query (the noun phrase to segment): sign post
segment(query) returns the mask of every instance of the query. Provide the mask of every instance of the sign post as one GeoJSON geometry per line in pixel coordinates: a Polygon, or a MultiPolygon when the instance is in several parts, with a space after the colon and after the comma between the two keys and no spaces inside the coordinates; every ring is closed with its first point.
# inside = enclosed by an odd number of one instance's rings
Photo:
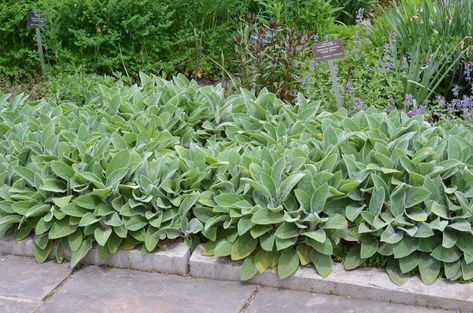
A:
{"type": "Polygon", "coordinates": [[[333,61],[335,59],[344,57],[344,50],[343,43],[341,39],[337,39],[337,40],[318,43],[313,44],[313,54],[315,62],[319,62],[328,61],[328,65],[330,73],[334,95],[335,95],[337,106],[340,109],[343,105],[337,78],[335,67],[333,61]]]}
{"type": "Polygon", "coordinates": [[[41,37],[41,29],[46,27],[45,17],[44,14],[40,13],[29,12],[27,16],[27,28],[34,29],[35,29],[36,33],[36,37],[37,41],[39,54],[40,58],[41,72],[43,78],[47,77],[46,76],[46,71],[45,64],[44,55],[41,37]]]}

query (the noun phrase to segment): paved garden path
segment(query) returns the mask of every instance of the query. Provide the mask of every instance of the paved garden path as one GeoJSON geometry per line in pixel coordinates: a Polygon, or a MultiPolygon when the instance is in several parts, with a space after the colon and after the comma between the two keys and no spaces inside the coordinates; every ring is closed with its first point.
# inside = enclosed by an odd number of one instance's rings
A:
{"type": "Polygon", "coordinates": [[[77,271],[71,272],[68,264],[60,264],[49,262],[39,265],[31,258],[12,256],[1,256],[0,261],[0,313],[7,313],[137,313],[227,313],[286,313],[297,312],[336,313],[343,312],[392,313],[396,312],[409,313],[447,313],[448,311],[430,309],[423,307],[394,304],[382,302],[357,300],[343,297],[277,289],[236,282],[226,282],[131,270],[88,266],[77,271]]]}

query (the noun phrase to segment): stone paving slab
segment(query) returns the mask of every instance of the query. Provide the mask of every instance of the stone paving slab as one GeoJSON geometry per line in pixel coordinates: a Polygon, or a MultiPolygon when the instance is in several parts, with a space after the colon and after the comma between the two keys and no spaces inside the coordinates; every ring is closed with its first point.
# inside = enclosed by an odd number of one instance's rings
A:
{"type": "Polygon", "coordinates": [[[127,270],[104,268],[89,266],[73,274],[62,287],[35,312],[42,313],[62,313],[66,312],[83,313],[166,313],[188,313],[192,312],[213,313],[238,313],[255,289],[255,286],[238,282],[213,281],[204,279],[199,280],[173,275],[127,270]]]}
{"type": "Polygon", "coordinates": [[[277,313],[300,312],[335,313],[345,312],[346,313],[447,313],[455,311],[449,311],[433,309],[417,306],[412,306],[374,301],[353,299],[340,296],[318,294],[300,291],[296,291],[266,287],[261,289],[245,313],[277,313]]]}
{"type": "Polygon", "coordinates": [[[0,298],[7,299],[17,299],[20,303],[40,301],[45,297],[69,275],[71,271],[69,264],[60,264],[53,262],[47,262],[39,265],[31,258],[15,256],[4,256],[0,258],[0,298]]]}
{"type": "Polygon", "coordinates": [[[0,297],[0,312],[5,313],[33,313],[35,308],[38,304],[39,303],[31,302],[27,302],[19,301],[16,299],[7,299],[0,297]]]}
{"type": "MultiPolygon", "coordinates": [[[[278,279],[277,274],[270,270],[256,275],[250,282],[255,284],[272,287],[345,296],[361,299],[425,306],[439,307],[443,309],[460,310],[471,313],[473,309],[473,283],[465,284],[450,282],[440,278],[433,284],[429,286],[424,284],[416,277],[409,278],[407,282],[401,286],[393,284],[384,270],[368,268],[346,271],[341,264],[335,264],[332,269],[332,273],[326,278],[322,278],[313,268],[300,267],[293,276],[286,279],[278,279]]],[[[193,253],[189,261],[191,276],[196,277],[220,280],[239,280],[239,275],[241,263],[215,257],[201,256],[202,247],[198,247],[193,253]]]]}

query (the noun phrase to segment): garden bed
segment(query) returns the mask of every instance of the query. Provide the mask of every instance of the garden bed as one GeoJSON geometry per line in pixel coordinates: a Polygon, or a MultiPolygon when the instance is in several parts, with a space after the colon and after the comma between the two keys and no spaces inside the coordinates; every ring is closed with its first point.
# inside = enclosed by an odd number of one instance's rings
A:
{"type": "Polygon", "coordinates": [[[221,87],[201,87],[180,75],[171,82],[141,74],[142,85],[103,87],[83,104],[42,100],[29,102],[22,96],[0,99],[0,126],[2,130],[0,154],[0,234],[11,234],[20,240],[34,234],[36,259],[40,262],[71,249],[73,268],[96,246],[100,257],[105,260],[121,249],[142,246],[144,251],[153,252],[163,240],[184,238],[193,249],[201,242],[206,243],[204,254],[243,260],[241,279],[247,280],[269,268],[274,268],[281,279],[291,276],[299,266],[312,264],[322,277],[330,275],[333,260],[343,260],[346,270],[373,263],[385,267],[391,279],[399,285],[406,281],[406,275],[418,274],[424,283],[432,284],[439,275],[451,280],[470,280],[473,276],[471,218],[473,191],[472,134],[462,126],[447,129],[432,126],[420,116],[409,117],[403,112],[386,113],[371,109],[350,116],[344,111],[334,113],[318,112],[319,103],[299,96],[296,105],[289,105],[264,90],[257,97],[244,90],[226,99],[221,87]]]}

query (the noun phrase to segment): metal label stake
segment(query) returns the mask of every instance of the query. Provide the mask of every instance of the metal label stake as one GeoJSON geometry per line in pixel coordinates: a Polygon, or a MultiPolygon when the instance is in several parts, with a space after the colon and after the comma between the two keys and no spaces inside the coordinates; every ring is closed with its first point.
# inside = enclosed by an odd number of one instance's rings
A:
{"type": "Polygon", "coordinates": [[[42,77],[45,78],[46,76],[46,72],[43,47],[42,45],[41,32],[41,28],[45,28],[46,24],[46,19],[44,14],[40,13],[29,12],[27,16],[27,28],[31,29],[35,29],[36,33],[36,37],[40,59],[41,73],[42,77]]]}
{"type": "Polygon", "coordinates": [[[339,109],[342,108],[343,104],[339,86],[337,80],[337,75],[333,61],[335,59],[344,57],[344,49],[342,39],[338,39],[333,41],[329,41],[318,43],[313,44],[313,54],[315,62],[319,62],[328,61],[328,65],[334,94],[336,99],[337,106],[339,109]]]}

